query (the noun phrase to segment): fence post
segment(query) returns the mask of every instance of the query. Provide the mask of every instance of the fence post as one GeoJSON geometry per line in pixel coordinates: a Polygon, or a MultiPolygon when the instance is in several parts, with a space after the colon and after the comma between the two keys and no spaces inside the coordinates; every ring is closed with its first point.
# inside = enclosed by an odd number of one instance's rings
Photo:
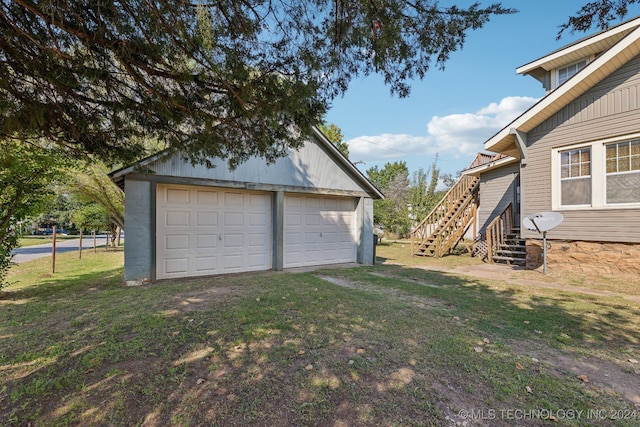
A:
{"type": "Polygon", "coordinates": [[[52,274],[56,273],[55,272],[56,249],[56,242],[57,228],[54,224],[53,228],[52,247],[52,274]]]}

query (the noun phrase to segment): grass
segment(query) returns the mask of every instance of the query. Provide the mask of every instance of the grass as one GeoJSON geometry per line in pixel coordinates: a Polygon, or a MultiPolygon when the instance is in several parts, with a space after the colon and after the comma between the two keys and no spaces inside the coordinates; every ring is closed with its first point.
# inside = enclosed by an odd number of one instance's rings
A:
{"type": "MultiPolygon", "coordinates": [[[[51,244],[53,240],[52,235],[30,235],[28,236],[24,236],[20,238],[20,247],[26,247],[44,244],[51,244]]],[[[68,236],[56,235],[56,241],[66,240],[70,240],[79,239],[79,235],[73,236],[74,235],[68,236]]]]}
{"type": "Polygon", "coordinates": [[[523,287],[507,281],[477,279],[419,268],[421,263],[434,262],[445,268],[476,263],[475,258],[411,259],[413,267],[390,264],[406,257],[402,243],[383,245],[377,253],[389,263],[367,267],[325,269],[306,273],[272,272],[165,281],[136,288],[122,285],[122,251],[113,251],[59,256],[56,275],[50,275],[47,260],[20,264],[10,274],[11,285],[0,298],[0,425],[64,426],[69,425],[397,425],[451,425],[465,420],[482,425],[570,425],[635,426],[640,418],[628,398],[593,379],[584,383],[570,367],[605,366],[625,380],[639,378],[629,360],[640,359],[639,303],[619,297],[597,297],[541,287],[523,287]],[[518,421],[516,410],[554,410],[555,424],[543,413],[518,421]],[[558,417],[558,410],[583,411],[581,418],[558,417]]]}

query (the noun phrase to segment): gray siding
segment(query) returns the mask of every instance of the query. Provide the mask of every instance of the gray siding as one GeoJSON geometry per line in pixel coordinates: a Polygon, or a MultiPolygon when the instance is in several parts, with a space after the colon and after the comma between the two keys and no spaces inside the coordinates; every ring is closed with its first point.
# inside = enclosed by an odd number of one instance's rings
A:
{"type": "Polygon", "coordinates": [[[153,191],[151,182],[139,181],[127,179],[125,183],[125,223],[126,243],[124,247],[125,266],[124,277],[125,281],[140,280],[152,280],[152,271],[153,267],[152,258],[152,239],[156,232],[152,228],[152,218],[156,215],[152,211],[152,203],[151,196],[153,191]]]}
{"type": "MultiPolygon", "coordinates": [[[[528,214],[552,210],[551,150],[559,147],[640,132],[640,57],[636,57],[600,83],[527,134],[528,154],[528,165],[522,168],[521,181],[523,195],[522,214],[528,214]]],[[[590,209],[581,211],[569,210],[562,210],[565,219],[562,225],[548,233],[550,239],[583,240],[619,242],[640,242],[640,209],[590,209]]],[[[533,238],[539,237],[537,233],[523,230],[524,237],[533,238]]]]}
{"type": "Polygon", "coordinates": [[[492,220],[503,212],[510,202],[515,203],[515,179],[520,169],[519,163],[515,163],[493,170],[486,172],[481,175],[480,190],[480,203],[478,212],[479,222],[479,233],[484,237],[486,228],[492,220]]]}
{"type": "Polygon", "coordinates": [[[293,188],[331,189],[363,193],[362,184],[356,181],[319,145],[314,141],[306,144],[297,151],[292,150],[289,156],[281,158],[272,164],[267,164],[264,159],[255,157],[240,165],[234,170],[230,170],[224,161],[217,162],[215,168],[209,168],[199,165],[194,166],[177,155],[167,160],[158,160],[147,166],[154,171],[156,176],[160,176],[225,181],[236,183],[256,183],[269,185],[286,186],[289,192],[293,188]]]}

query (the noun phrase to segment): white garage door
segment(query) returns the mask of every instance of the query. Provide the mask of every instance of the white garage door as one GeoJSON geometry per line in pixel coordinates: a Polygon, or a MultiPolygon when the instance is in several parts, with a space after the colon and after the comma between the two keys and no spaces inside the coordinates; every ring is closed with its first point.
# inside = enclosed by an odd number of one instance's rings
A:
{"type": "Polygon", "coordinates": [[[355,200],[351,198],[341,198],[315,197],[291,195],[285,195],[284,222],[284,255],[283,263],[284,267],[291,267],[356,262],[357,245],[356,241],[355,200]]]}
{"type": "Polygon", "coordinates": [[[245,191],[192,186],[158,185],[157,196],[157,215],[156,260],[158,279],[207,275],[233,272],[267,270],[271,268],[271,194],[245,191]]]}

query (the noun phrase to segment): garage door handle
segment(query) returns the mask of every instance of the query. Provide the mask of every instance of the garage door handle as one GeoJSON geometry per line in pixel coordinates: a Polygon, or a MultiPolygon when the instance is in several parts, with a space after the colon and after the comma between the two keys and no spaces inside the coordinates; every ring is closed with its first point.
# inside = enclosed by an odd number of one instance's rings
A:
{"type": "Polygon", "coordinates": [[[320,232],[320,237],[322,237],[322,232],[320,232]]]}
{"type": "Polygon", "coordinates": [[[222,239],[222,234],[218,234],[219,241],[223,240],[222,239]]]}

